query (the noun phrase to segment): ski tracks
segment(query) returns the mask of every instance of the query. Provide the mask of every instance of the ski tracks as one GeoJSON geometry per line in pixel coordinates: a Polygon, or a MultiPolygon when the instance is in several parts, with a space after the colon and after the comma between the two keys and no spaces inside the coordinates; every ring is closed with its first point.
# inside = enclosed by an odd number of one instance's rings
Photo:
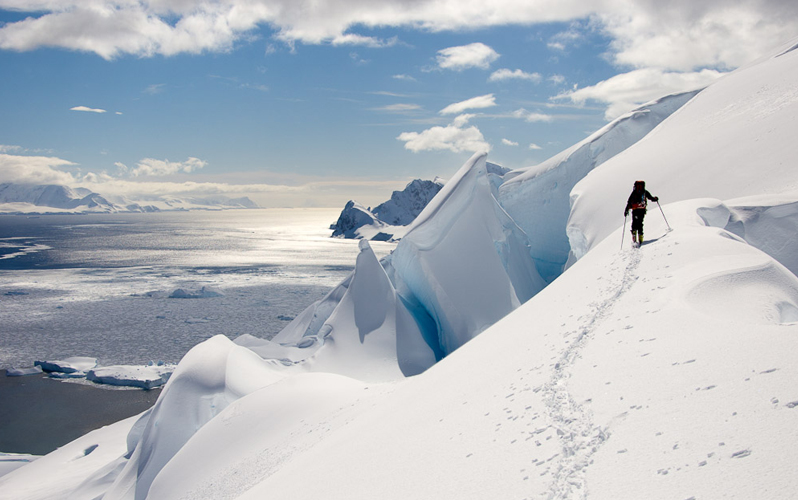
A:
{"type": "Polygon", "coordinates": [[[545,497],[550,500],[587,499],[586,470],[592,461],[592,457],[609,437],[608,429],[593,425],[591,412],[582,404],[574,400],[568,389],[567,383],[574,363],[579,359],[579,353],[590,340],[598,327],[609,315],[620,298],[632,287],[639,277],[637,270],[641,258],[639,250],[630,250],[619,254],[613,261],[609,271],[611,276],[619,276],[602,289],[602,298],[592,305],[592,312],[581,320],[568,346],[562,353],[554,367],[550,380],[543,386],[543,399],[549,419],[556,432],[562,449],[559,464],[553,472],[554,478],[545,497]]]}

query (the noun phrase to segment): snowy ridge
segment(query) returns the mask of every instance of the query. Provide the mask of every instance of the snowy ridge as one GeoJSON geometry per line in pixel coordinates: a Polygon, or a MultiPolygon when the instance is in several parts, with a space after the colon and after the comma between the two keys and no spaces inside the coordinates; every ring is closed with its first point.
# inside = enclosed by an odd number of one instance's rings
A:
{"type": "MultiPolygon", "coordinates": [[[[794,471],[798,458],[798,366],[793,360],[798,343],[798,277],[791,271],[798,248],[797,176],[790,139],[798,111],[798,50],[780,53],[736,72],[702,91],[639,140],[619,140],[612,155],[559,156],[546,171],[496,187],[483,155],[474,155],[414,221],[392,255],[380,263],[363,240],[354,274],[302,314],[271,342],[246,335],[233,342],[220,335],[194,347],[179,365],[152,411],[91,434],[0,478],[0,498],[29,499],[47,498],[143,500],[182,498],[293,499],[521,498],[578,499],[601,498],[749,498],[792,499],[798,486],[794,471]],[[633,181],[642,177],[664,204],[646,216],[644,246],[633,250],[624,234],[622,211],[633,181]],[[570,213],[555,207],[540,218],[525,206],[537,204],[539,195],[559,204],[571,197],[570,213]],[[565,249],[571,252],[567,270],[545,287],[537,268],[554,274],[565,249]],[[446,357],[411,378],[406,362],[419,369],[446,357]],[[552,250],[539,238],[552,233],[552,250]]],[[[635,123],[630,116],[592,143],[597,149],[635,123]]]]}
{"type": "Polygon", "coordinates": [[[666,96],[643,105],[632,111],[619,117],[581,142],[536,166],[509,173],[500,188],[499,201],[504,208],[531,238],[532,254],[539,272],[549,282],[558,276],[565,267],[573,242],[569,240],[565,230],[571,207],[570,193],[573,187],[593,170],[636,143],[695,96],[699,90],[666,96]]]}

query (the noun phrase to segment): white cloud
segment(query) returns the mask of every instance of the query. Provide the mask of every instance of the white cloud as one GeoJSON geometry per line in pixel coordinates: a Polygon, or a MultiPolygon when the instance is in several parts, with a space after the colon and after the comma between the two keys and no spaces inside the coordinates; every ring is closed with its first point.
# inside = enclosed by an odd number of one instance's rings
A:
{"type": "Polygon", "coordinates": [[[534,143],[530,143],[528,147],[528,149],[533,150],[541,150],[542,148],[542,147],[534,143]]]}
{"type": "Polygon", "coordinates": [[[386,40],[356,34],[348,33],[334,37],[330,43],[334,46],[344,46],[349,45],[364,46],[372,48],[381,48],[395,46],[398,42],[398,38],[396,37],[386,40]]]}
{"type": "Polygon", "coordinates": [[[564,84],[566,80],[563,75],[556,74],[551,76],[550,76],[548,80],[552,82],[553,84],[558,85],[564,84]]]}
{"type": "Polygon", "coordinates": [[[448,48],[438,51],[437,60],[438,66],[443,69],[449,69],[459,71],[470,68],[488,69],[491,63],[498,59],[501,56],[490,47],[482,43],[474,43],[467,45],[448,48]]]}
{"type": "Polygon", "coordinates": [[[399,74],[391,76],[394,79],[414,82],[418,81],[413,77],[409,75],[403,74],[399,74]]]}
{"type": "Polygon", "coordinates": [[[522,108],[513,112],[512,115],[515,118],[519,118],[531,123],[536,122],[549,122],[553,120],[553,116],[545,114],[532,112],[528,111],[522,108]]]}
{"type": "Polygon", "coordinates": [[[399,103],[376,108],[372,108],[377,111],[382,111],[396,113],[405,113],[419,110],[423,109],[421,105],[408,103],[408,104],[399,103]]]}
{"type": "Polygon", "coordinates": [[[0,144],[0,153],[17,153],[22,151],[23,149],[22,147],[14,145],[4,145],[0,144]]]}
{"type": "Polygon", "coordinates": [[[798,30],[798,3],[790,0],[737,0],[733,2],[722,0],[674,0],[667,2],[636,2],[630,5],[630,12],[613,9],[597,13],[597,20],[603,31],[612,39],[611,54],[614,62],[638,68],[651,67],[682,71],[690,71],[707,67],[726,69],[734,68],[761,56],[776,46],[793,38],[798,30]]]}
{"type": "Polygon", "coordinates": [[[116,162],[119,175],[112,175],[106,172],[90,172],[81,176],[60,170],[65,167],[76,167],[76,163],[56,157],[28,156],[0,154],[0,183],[6,182],[25,184],[57,184],[72,187],[84,187],[107,197],[121,196],[143,201],[156,199],[160,197],[199,197],[217,194],[222,194],[232,197],[248,196],[264,207],[308,206],[339,207],[354,196],[365,202],[375,205],[388,197],[397,186],[397,179],[387,180],[334,178],[310,177],[292,173],[253,172],[229,173],[207,176],[203,181],[175,182],[149,180],[145,177],[130,178],[126,176],[129,170],[124,164],[116,162]]]}
{"type": "MultiPolygon", "coordinates": [[[[196,158],[191,157],[183,162],[171,162],[167,160],[159,160],[150,158],[146,158],[138,162],[136,167],[129,170],[129,174],[133,177],[148,176],[162,176],[171,175],[179,173],[188,173],[203,168],[207,163],[196,158]]],[[[117,166],[122,165],[118,163],[117,166]]]]}
{"type": "Polygon", "coordinates": [[[63,184],[68,185],[74,183],[75,179],[71,173],[61,171],[59,167],[76,165],[69,161],[54,157],[9,155],[0,153],[0,182],[28,184],[63,184]]]}
{"type": "Polygon", "coordinates": [[[397,139],[405,142],[405,148],[414,152],[442,150],[447,150],[455,153],[466,152],[490,151],[491,147],[485,140],[482,134],[476,126],[465,127],[474,115],[462,115],[455,118],[453,123],[444,127],[436,126],[421,132],[406,132],[399,135],[397,139]]]}
{"type": "Polygon", "coordinates": [[[102,109],[86,107],[87,106],[78,106],[70,108],[70,110],[75,111],[97,113],[101,114],[102,113],[106,113],[106,110],[102,109]]]}
{"type": "MultiPolygon", "coordinates": [[[[666,2],[611,0],[545,0],[535,1],[505,0],[457,2],[434,0],[377,0],[373,1],[329,0],[312,4],[290,0],[152,0],[1,0],[2,9],[36,14],[0,26],[0,49],[26,51],[47,46],[95,53],[109,60],[124,54],[146,56],[230,51],[239,40],[251,39],[254,31],[263,25],[276,32],[276,38],[293,47],[298,42],[309,44],[334,43],[347,45],[388,46],[395,43],[349,32],[357,27],[404,28],[431,31],[471,30],[488,27],[557,22],[576,22],[569,29],[549,39],[550,47],[565,50],[579,42],[584,30],[599,30],[611,39],[609,58],[618,64],[689,71],[706,67],[731,68],[753,59],[798,34],[798,2],[791,0],[673,0],[666,2]]],[[[489,49],[482,59],[472,54],[459,63],[443,54],[443,62],[453,68],[486,67],[499,55],[483,44],[471,44],[489,49]]]]}
{"type": "Polygon", "coordinates": [[[516,142],[503,138],[502,140],[502,144],[509,146],[518,146],[519,144],[520,143],[516,142]]]}
{"type": "Polygon", "coordinates": [[[527,80],[537,84],[542,80],[542,76],[538,73],[528,73],[518,69],[514,70],[504,69],[499,69],[490,75],[487,81],[495,82],[513,79],[527,80]]]}
{"type": "Polygon", "coordinates": [[[147,87],[143,92],[150,95],[155,95],[161,93],[165,90],[166,84],[161,83],[159,84],[152,84],[147,87]]]}
{"type": "Polygon", "coordinates": [[[469,109],[481,109],[496,106],[494,94],[486,94],[488,95],[478,96],[467,100],[451,104],[438,112],[442,115],[459,114],[469,109]]]}
{"type": "Polygon", "coordinates": [[[581,105],[590,100],[602,102],[609,105],[605,115],[606,120],[613,119],[644,103],[671,93],[691,90],[704,87],[724,74],[717,71],[705,69],[699,72],[689,73],[671,72],[654,68],[641,69],[618,75],[589,87],[573,90],[559,94],[555,99],[567,99],[576,104],[581,105]]]}

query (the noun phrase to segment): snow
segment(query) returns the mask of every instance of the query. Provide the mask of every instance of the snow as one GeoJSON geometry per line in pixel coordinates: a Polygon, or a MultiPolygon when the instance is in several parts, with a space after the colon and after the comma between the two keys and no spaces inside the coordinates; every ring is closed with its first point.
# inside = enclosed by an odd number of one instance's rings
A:
{"type": "MultiPolygon", "coordinates": [[[[649,191],[664,203],[709,196],[721,200],[751,196],[779,194],[798,190],[798,171],[793,162],[795,137],[793,132],[798,126],[798,88],[794,85],[798,75],[797,52],[793,51],[776,57],[767,57],[752,66],[738,70],[720,79],[701,92],[690,102],[635,145],[580,181],[572,191],[573,205],[567,228],[575,258],[580,257],[622,223],[622,207],[606,200],[625,200],[637,179],[645,180],[649,191]]],[[[652,212],[649,219],[658,215],[652,212]]]]}
{"type": "Polygon", "coordinates": [[[500,188],[499,202],[530,237],[531,253],[540,274],[549,282],[559,276],[566,264],[574,241],[570,241],[565,229],[570,212],[571,189],[582,179],[596,168],[636,143],[696,95],[698,90],[667,96],[644,105],[618,118],[587,138],[537,166],[509,173],[500,188]]]}
{"type": "Polygon", "coordinates": [[[1,477],[33,461],[39,457],[34,455],[24,454],[4,453],[0,453],[0,477],[1,477]]]}
{"type": "Polygon", "coordinates": [[[716,82],[685,103],[664,106],[659,125],[638,127],[632,115],[584,143],[610,153],[577,155],[570,149],[543,167],[507,176],[499,186],[480,153],[471,158],[417,217],[391,255],[379,261],[367,241],[361,241],[355,272],[268,341],[246,334],[233,342],[220,335],[196,346],[181,360],[152,411],[90,434],[0,478],[0,498],[95,498],[129,500],[184,498],[290,499],[525,498],[591,499],[793,498],[798,487],[798,393],[795,351],[798,346],[798,278],[795,273],[798,192],[791,140],[798,114],[798,52],[781,50],[716,82]],[[633,181],[643,177],[663,204],[646,217],[646,244],[632,249],[621,214],[633,181]],[[524,193],[543,193],[549,185],[549,196],[536,216],[537,198],[524,200],[524,193]]]}

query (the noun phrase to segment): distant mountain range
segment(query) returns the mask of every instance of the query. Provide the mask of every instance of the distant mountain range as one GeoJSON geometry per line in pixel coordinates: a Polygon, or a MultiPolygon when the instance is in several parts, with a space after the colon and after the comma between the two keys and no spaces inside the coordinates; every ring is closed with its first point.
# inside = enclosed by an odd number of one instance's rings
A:
{"type": "Polygon", "coordinates": [[[73,188],[63,185],[50,184],[46,185],[4,183],[0,185],[0,213],[85,213],[151,212],[177,210],[208,209],[227,209],[260,208],[257,204],[246,197],[234,198],[218,195],[205,198],[189,197],[183,198],[161,197],[144,201],[140,200],[131,200],[124,197],[104,196],[84,188],[73,188]]]}

